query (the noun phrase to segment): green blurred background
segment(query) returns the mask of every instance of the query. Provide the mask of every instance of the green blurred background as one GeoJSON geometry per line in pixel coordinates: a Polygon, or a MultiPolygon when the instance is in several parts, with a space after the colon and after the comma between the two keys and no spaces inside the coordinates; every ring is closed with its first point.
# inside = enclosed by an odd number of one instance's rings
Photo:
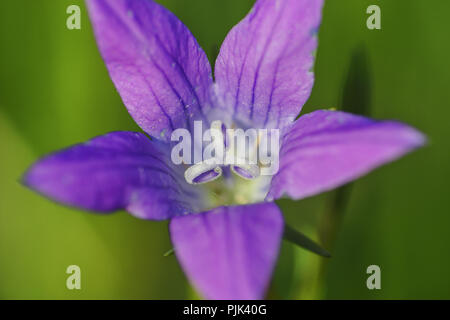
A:
{"type": "MultiPolygon", "coordinates": [[[[449,23],[450,1],[396,0],[328,0],[325,5],[316,65],[316,82],[312,95],[302,112],[332,107],[369,115],[376,118],[398,119],[419,128],[430,138],[428,146],[396,162],[379,169],[348,187],[298,202],[284,200],[279,202],[289,224],[323,244],[334,256],[325,260],[284,241],[268,297],[279,299],[319,298],[330,299],[413,299],[450,298],[450,212],[449,208],[450,154],[450,94],[449,23]],[[381,7],[382,31],[366,29],[366,7],[376,3],[381,7]],[[373,263],[381,267],[381,290],[368,290],[366,268],[373,263]]],[[[52,299],[173,299],[196,298],[174,256],[162,257],[171,248],[166,222],[141,221],[123,212],[107,216],[94,215],[63,207],[38,196],[20,185],[17,181],[27,166],[44,154],[107,132],[117,130],[139,130],[126,111],[108,76],[97,49],[84,3],[79,0],[6,0],[0,2],[0,144],[0,299],[52,299]],[[80,265],[82,274],[82,290],[66,290],[66,267],[72,264],[80,265]],[[82,30],[66,29],[66,9],[72,3],[82,7],[82,30]]],[[[253,0],[160,0],[191,29],[210,58],[214,57],[228,30],[247,13],[253,0]]]]}

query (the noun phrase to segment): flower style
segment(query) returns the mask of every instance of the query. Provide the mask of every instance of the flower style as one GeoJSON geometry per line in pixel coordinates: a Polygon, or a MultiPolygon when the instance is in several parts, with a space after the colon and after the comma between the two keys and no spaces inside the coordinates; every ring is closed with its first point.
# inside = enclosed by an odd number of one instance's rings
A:
{"type": "Polygon", "coordinates": [[[284,227],[282,214],[273,201],[283,196],[300,199],[335,188],[361,176],[380,165],[394,160],[425,143],[423,135],[411,127],[394,121],[377,121],[343,112],[319,110],[295,119],[309,96],[313,86],[313,65],[323,0],[257,0],[249,14],[230,31],[223,44],[216,62],[214,81],[208,59],[188,29],[169,11],[151,0],[86,0],[99,48],[112,80],[132,117],[151,139],[142,133],[126,132],[113,132],[47,156],[32,166],[24,176],[24,183],[36,191],[61,203],[90,211],[109,213],[123,209],[139,218],[156,220],[171,219],[169,229],[177,258],[189,279],[204,297],[212,299],[263,299],[277,256],[284,227]],[[281,142],[279,171],[274,176],[245,179],[224,166],[221,178],[203,173],[196,183],[188,183],[184,177],[187,166],[174,164],[170,157],[172,147],[171,134],[180,127],[192,131],[194,120],[210,124],[218,119],[228,128],[257,128],[280,129],[281,142]]]}

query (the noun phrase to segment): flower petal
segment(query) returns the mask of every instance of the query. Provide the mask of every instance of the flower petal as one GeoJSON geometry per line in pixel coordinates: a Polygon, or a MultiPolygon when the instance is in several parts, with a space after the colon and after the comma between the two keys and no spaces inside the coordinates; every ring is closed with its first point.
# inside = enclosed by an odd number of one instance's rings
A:
{"type": "Polygon", "coordinates": [[[353,180],[367,173],[377,167],[400,157],[425,143],[425,138],[420,132],[404,124],[392,121],[377,121],[367,118],[343,112],[319,110],[303,116],[298,119],[285,137],[280,153],[280,167],[278,172],[273,178],[270,190],[267,199],[276,199],[285,194],[295,199],[305,198],[337,187],[353,180]]]}
{"type": "Polygon", "coordinates": [[[183,175],[171,166],[164,152],[143,134],[130,132],[113,132],[48,156],[34,164],[25,175],[23,179],[24,184],[42,194],[64,204],[98,212],[111,212],[121,209],[126,209],[131,213],[143,219],[165,219],[180,214],[197,210],[194,201],[200,202],[199,196],[193,190],[183,179],[183,175]]]}
{"type": "Polygon", "coordinates": [[[205,213],[176,217],[170,221],[170,232],[176,255],[188,277],[205,297],[211,299],[261,299],[268,284],[276,259],[283,230],[283,219],[280,211],[274,203],[264,203],[251,205],[231,207],[220,207],[205,213]]]}
{"type": "Polygon", "coordinates": [[[212,84],[211,67],[205,54],[185,25],[166,9],[151,0],[87,0],[89,10],[99,48],[114,83],[131,115],[144,131],[157,138],[168,141],[173,130],[177,128],[190,128],[192,121],[203,118],[210,107],[209,95],[212,84]]]}
{"type": "Polygon", "coordinates": [[[314,59],[313,55],[317,45],[316,35],[321,19],[322,0],[258,0],[253,8],[246,18],[231,30],[223,44],[216,63],[215,74],[218,87],[218,96],[223,99],[222,104],[230,109],[236,119],[241,121],[245,124],[259,127],[282,128],[293,121],[310,95],[313,84],[313,75],[312,70],[314,59]]]}

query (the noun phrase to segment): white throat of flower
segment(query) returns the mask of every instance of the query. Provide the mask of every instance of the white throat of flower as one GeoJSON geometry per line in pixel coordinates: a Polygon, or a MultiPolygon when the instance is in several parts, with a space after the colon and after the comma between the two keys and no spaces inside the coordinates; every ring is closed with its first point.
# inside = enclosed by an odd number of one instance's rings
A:
{"type": "Polygon", "coordinates": [[[173,141],[179,141],[172,151],[172,161],[176,164],[191,165],[185,169],[184,176],[186,182],[201,189],[205,196],[207,209],[223,205],[245,204],[263,201],[268,191],[272,177],[278,169],[279,139],[279,132],[275,129],[237,129],[232,124],[228,129],[219,121],[213,121],[210,128],[203,133],[202,125],[198,124],[201,130],[195,130],[196,122],[194,122],[193,139],[190,132],[183,128],[173,141]],[[186,134],[186,140],[190,142],[184,145],[185,136],[181,134],[186,134]],[[192,162],[192,153],[194,157],[197,162],[192,162]],[[201,131],[201,136],[195,136],[201,131]],[[201,157],[197,157],[200,153],[201,157]]]}
{"type": "Polygon", "coordinates": [[[185,179],[190,184],[202,184],[210,182],[220,178],[223,172],[222,166],[229,166],[232,172],[243,179],[252,180],[260,176],[261,171],[256,159],[257,152],[260,141],[260,136],[255,137],[255,140],[246,148],[247,145],[244,139],[244,145],[238,145],[235,149],[235,142],[234,137],[229,135],[226,131],[221,121],[214,121],[208,134],[212,141],[212,146],[215,151],[215,155],[201,162],[194,164],[185,171],[185,179]]]}

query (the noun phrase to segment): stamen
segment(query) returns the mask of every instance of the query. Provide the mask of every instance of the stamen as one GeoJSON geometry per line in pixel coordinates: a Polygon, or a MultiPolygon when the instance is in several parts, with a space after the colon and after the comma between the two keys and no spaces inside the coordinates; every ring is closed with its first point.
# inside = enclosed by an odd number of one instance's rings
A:
{"type": "Polygon", "coordinates": [[[218,179],[222,174],[222,169],[214,163],[200,162],[188,168],[185,172],[185,177],[186,181],[190,184],[201,184],[209,182],[218,179]]]}
{"type": "Polygon", "coordinates": [[[257,178],[260,174],[260,169],[258,165],[252,164],[244,164],[242,165],[232,165],[231,168],[234,173],[242,178],[246,179],[247,180],[251,180],[257,178]]]}

